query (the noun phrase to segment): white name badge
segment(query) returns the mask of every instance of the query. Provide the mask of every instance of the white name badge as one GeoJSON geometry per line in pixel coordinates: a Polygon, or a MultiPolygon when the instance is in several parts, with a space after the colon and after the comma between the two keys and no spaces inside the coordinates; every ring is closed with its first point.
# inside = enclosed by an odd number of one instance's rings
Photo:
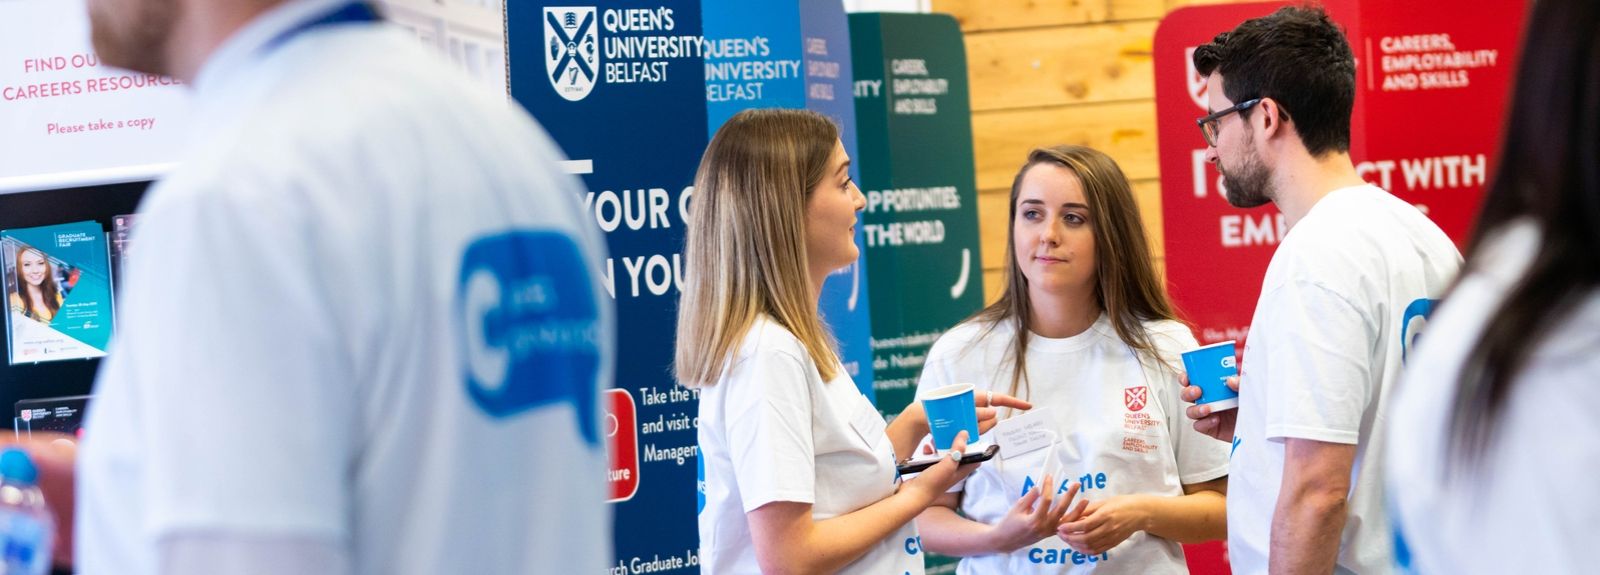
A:
{"type": "Polygon", "coordinates": [[[991,433],[1000,448],[1000,458],[1009,459],[1048,447],[1054,437],[1054,419],[1048,407],[1038,407],[1030,411],[1020,413],[998,423],[991,433]]]}

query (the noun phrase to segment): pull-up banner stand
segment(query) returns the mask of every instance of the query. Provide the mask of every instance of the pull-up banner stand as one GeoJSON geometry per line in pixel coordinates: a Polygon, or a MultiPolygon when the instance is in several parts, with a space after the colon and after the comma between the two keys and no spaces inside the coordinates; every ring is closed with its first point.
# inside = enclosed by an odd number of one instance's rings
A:
{"type": "MultiPolygon", "coordinates": [[[[832,119],[840,127],[840,138],[852,161],[849,174],[860,185],[862,161],[859,157],[857,122],[853,93],[852,49],[847,16],[840,0],[799,0],[799,7],[805,98],[805,106],[832,119]]],[[[871,336],[872,324],[865,227],[858,224],[856,240],[860,256],[854,264],[834,274],[824,285],[821,301],[822,314],[838,340],[846,370],[868,398],[876,401],[871,336]]]]}
{"type": "MultiPolygon", "coordinates": [[[[706,46],[706,102],[709,134],[714,134],[728,118],[741,111],[756,108],[807,108],[829,117],[839,126],[841,142],[852,159],[856,155],[855,114],[850,92],[851,80],[849,35],[842,3],[829,1],[763,0],[703,0],[706,46]]],[[[846,370],[868,398],[873,398],[870,338],[870,318],[864,267],[860,261],[828,278],[821,299],[822,312],[839,343],[846,370]]],[[[864,231],[858,225],[857,242],[865,260],[864,231]]],[[[852,162],[851,177],[859,177],[859,162],[852,162]]]]}
{"type": "Polygon", "coordinates": [[[855,79],[854,89],[859,136],[860,187],[868,198],[864,227],[872,314],[873,365],[878,406],[886,413],[897,413],[911,401],[927,351],[940,335],[980,308],[983,296],[967,66],[962,34],[953,18],[943,14],[858,13],[849,15],[855,79]]]}
{"type": "MultiPolygon", "coordinates": [[[[846,19],[841,4],[829,2],[703,0],[695,2],[631,2],[606,7],[508,3],[512,95],[538,118],[570,158],[568,169],[584,176],[591,213],[607,235],[612,258],[601,277],[619,303],[619,376],[605,403],[615,521],[616,573],[697,573],[697,514],[705,499],[697,486],[704,477],[696,443],[697,394],[676,386],[670,376],[677,299],[681,291],[683,226],[692,203],[692,178],[709,137],[732,115],[749,108],[812,108],[838,122],[847,152],[855,154],[855,128],[846,19]]],[[[872,380],[866,278],[859,264],[830,278],[822,294],[821,309],[839,341],[847,371],[870,393],[872,380]]]]}
{"type": "Polygon", "coordinates": [[[612,487],[616,560],[610,572],[690,573],[698,569],[695,483],[697,462],[695,394],[675,385],[670,372],[678,297],[682,282],[682,244],[694,173],[707,141],[707,109],[700,0],[652,0],[581,4],[540,1],[506,3],[511,94],[541,122],[568,157],[567,170],[581,175],[587,190],[585,205],[607,237],[610,252],[599,279],[616,300],[619,335],[615,387],[605,392],[605,430],[612,464],[606,480],[612,487]]]}

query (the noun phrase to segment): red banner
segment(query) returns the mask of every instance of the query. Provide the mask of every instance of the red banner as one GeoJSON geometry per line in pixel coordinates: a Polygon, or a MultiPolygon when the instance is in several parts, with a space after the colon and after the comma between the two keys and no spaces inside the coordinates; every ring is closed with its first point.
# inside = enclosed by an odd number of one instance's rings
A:
{"type": "MultiPolygon", "coordinates": [[[[1357,93],[1352,125],[1352,158],[1361,177],[1422,208],[1459,246],[1465,243],[1495,159],[1525,11],[1523,0],[1512,0],[1468,6],[1443,0],[1401,2],[1326,0],[1324,6],[1345,29],[1357,62],[1357,93]]],[[[1173,11],[1162,21],[1153,43],[1167,276],[1172,296],[1183,314],[1196,325],[1196,335],[1202,344],[1234,339],[1243,347],[1266,266],[1285,230],[1280,213],[1271,205],[1249,210],[1232,208],[1221,195],[1220,174],[1204,160],[1205,145],[1194,119],[1206,114],[1205,81],[1192,67],[1192,50],[1247,19],[1268,14],[1287,3],[1272,2],[1188,7],[1173,11]]]]}

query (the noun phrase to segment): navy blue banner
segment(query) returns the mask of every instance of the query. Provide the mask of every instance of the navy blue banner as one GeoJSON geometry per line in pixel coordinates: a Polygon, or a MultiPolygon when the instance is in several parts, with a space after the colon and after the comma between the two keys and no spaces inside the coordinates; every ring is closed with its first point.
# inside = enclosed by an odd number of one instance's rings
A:
{"type": "Polygon", "coordinates": [[[564,2],[506,2],[511,96],[536,117],[569,157],[568,170],[581,174],[588,191],[584,202],[609,241],[610,256],[599,278],[616,300],[619,336],[615,388],[605,403],[608,421],[606,442],[613,459],[609,481],[614,496],[616,561],[612,573],[697,571],[695,395],[676,386],[670,375],[677,302],[681,286],[683,233],[694,172],[707,142],[705,59],[700,1],[610,1],[598,6],[564,2]]]}

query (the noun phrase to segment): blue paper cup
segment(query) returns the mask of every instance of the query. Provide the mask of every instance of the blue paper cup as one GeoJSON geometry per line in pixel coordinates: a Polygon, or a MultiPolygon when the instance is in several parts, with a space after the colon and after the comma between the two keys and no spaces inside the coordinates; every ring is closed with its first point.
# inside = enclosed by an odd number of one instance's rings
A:
{"type": "Polygon", "coordinates": [[[935,389],[921,399],[930,426],[935,448],[941,450],[950,449],[957,434],[964,430],[968,432],[968,442],[972,443],[978,440],[979,432],[973,384],[954,384],[935,389]]]}
{"type": "Polygon", "coordinates": [[[1235,341],[1230,340],[1201,347],[1182,354],[1182,359],[1191,384],[1201,387],[1202,395],[1196,402],[1197,405],[1208,405],[1215,411],[1237,408],[1238,404],[1238,394],[1226,385],[1226,378],[1238,375],[1235,341]]]}

